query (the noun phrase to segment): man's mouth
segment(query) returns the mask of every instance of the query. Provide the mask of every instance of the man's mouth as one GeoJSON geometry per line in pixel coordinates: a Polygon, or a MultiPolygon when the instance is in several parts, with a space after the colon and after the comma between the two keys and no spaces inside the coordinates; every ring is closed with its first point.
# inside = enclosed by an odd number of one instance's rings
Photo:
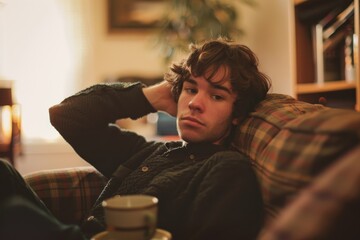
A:
{"type": "Polygon", "coordinates": [[[200,120],[194,117],[190,116],[184,116],[186,117],[181,117],[180,120],[186,123],[194,124],[198,124],[204,126],[205,126],[205,123],[204,123],[200,120]]]}

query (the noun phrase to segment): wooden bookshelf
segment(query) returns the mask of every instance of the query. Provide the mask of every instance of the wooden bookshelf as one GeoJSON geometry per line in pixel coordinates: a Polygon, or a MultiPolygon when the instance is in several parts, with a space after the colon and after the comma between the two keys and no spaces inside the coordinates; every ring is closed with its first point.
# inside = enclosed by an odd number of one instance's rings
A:
{"type": "MultiPolygon", "coordinates": [[[[359,56],[358,40],[359,32],[359,0],[338,0],[334,1],[322,0],[293,0],[294,10],[295,57],[295,74],[296,78],[294,83],[295,95],[298,99],[316,103],[319,97],[327,98],[334,106],[344,106],[343,102],[347,102],[345,108],[349,108],[349,106],[360,112],[360,79],[359,56]],[[344,80],[344,70],[333,79],[324,79],[321,83],[317,74],[319,72],[316,62],[315,53],[318,53],[314,47],[314,42],[313,29],[316,24],[329,13],[338,8],[343,7],[347,4],[354,2],[353,17],[348,20],[349,25],[353,25],[353,59],[355,71],[354,80],[344,80]],[[313,10],[311,18],[307,14],[313,10]],[[318,15],[313,12],[321,10],[318,15]],[[309,11],[305,13],[304,9],[309,11]],[[337,101],[341,104],[336,104],[337,101]]],[[[342,49],[341,44],[338,49],[342,49]]],[[[341,64],[339,68],[344,68],[341,64]]],[[[332,70],[336,68],[329,68],[332,70]]]]}
{"type": "Polygon", "coordinates": [[[356,89],[356,83],[354,82],[348,82],[343,80],[341,81],[337,81],[322,83],[324,84],[311,83],[297,84],[297,90],[296,90],[298,94],[307,94],[321,92],[327,92],[345,90],[352,89],[356,89]]]}
{"type": "Polygon", "coordinates": [[[309,0],[294,0],[294,5],[297,5],[307,1],[309,0]]]}

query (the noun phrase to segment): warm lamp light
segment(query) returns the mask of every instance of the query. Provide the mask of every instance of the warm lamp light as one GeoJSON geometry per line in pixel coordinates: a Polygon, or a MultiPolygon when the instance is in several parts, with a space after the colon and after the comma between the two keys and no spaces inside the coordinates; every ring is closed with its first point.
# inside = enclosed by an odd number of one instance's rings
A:
{"type": "Polygon", "coordinates": [[[11,88],[0,88],[0,143],[1,145],[6,144],[6,145],[10,144],[11,140],[12,128],[12,103],[13,105],[12,99],[12,95],[11,88]]]}
{"type": "Polygon", "coordinates": [[[12,127],[12,119],[11,106],[0,106],[0,145],[8,145],[11,143],[12,127]]]}
{"type": "Polygon", "coordinates": [[[12,88],[0,87],[0,157],[4,157],[8,158],[13,164],[16,147],[19,145],[20,140],[19,135],[20,137],[20,113],[19,106],[13,103],[12,92],[12,88]]]}

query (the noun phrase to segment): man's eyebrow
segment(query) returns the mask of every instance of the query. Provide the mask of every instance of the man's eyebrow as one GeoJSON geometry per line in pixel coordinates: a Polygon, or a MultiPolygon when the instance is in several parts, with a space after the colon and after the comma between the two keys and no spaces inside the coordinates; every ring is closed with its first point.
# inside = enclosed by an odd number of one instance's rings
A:
{"type": "Polygon", "coordinates": [[[231,95],[232,93],[231,89],[228,88],[222,85],[218,84],[211,83],[211,85],[213,88],[221,90],[226,92],[231,95]]]}
{"type": "MultiPolygon", "coordinates": [[[[211,87],[215,89],[222,90],[220,91],[225,91],[227,93],[231,95],[232,93],[231,89],[228,88],[224,86],[219,84],[213,83],[210,82],[211,87]]],[[[193,79],[190,78],[183,80],[191,84],[196,85],[197,85],[197,82],[193,79]]]]}
{"type": "Polygon", "coordinates": [[[194,79],[188,78],[189,79],[185,79],[184,81],[189,82],[191,84],[197,85],[197,83],[194,79]]]}

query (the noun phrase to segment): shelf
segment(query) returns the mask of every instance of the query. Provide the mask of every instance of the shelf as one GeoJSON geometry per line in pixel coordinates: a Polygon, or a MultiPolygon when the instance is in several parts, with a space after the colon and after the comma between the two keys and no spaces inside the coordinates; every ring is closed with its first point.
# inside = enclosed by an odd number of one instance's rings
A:
{"type": "Polygon", "coordinates": [[[307,0],[294,0],[294,4],[297,5],[298,5],[304,2],[309,1],[307,0]]]}
{"type": "Polygon", "coordinates": [[[326,82],[322,84],[312,83],[297,84],[297,94],[307,94],[323,92],[327,92],[343,90],[354,89],[356,88],[356,83],[354,82],[340,81],[334,81],[332,82],[326,82]]]}

